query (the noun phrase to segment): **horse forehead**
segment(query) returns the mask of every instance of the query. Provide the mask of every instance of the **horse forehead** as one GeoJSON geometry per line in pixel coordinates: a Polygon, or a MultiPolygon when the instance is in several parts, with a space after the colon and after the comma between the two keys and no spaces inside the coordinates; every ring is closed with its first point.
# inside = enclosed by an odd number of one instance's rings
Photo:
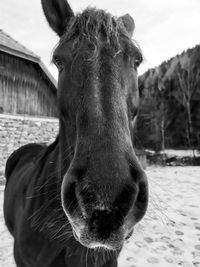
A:
{"type": "Polygon", "coordinates": [[[114,32],[118,33],[118,31],[122,29],[122,25],[121,20],[119,20],[115,17],[109,13],[104,10],[92,8],[87,8],[81,13],[77,14],[77,16],[73,18],[69,27],[65,34],[68,34],[72,33],[78,29],[78,30],[85,35],[91,35],[89,36],[96,35],[99,31],[106,30],[107,35],[113,34],[114,32]]]}

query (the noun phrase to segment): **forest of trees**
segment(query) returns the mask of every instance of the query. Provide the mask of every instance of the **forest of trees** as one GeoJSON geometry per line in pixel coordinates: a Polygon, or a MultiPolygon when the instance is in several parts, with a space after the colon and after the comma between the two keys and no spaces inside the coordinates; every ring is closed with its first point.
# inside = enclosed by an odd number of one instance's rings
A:
{"type": "Polygon", "coordinates": [[[159,66],[149,70],[139,77],[139,86],[141,99],[136,128],[136,146],[139,147],[152,149],[158,151],[167,148],[200,148],[200,45],[197,46],[182,53],[169,60],[164,62],[159,66]]]}

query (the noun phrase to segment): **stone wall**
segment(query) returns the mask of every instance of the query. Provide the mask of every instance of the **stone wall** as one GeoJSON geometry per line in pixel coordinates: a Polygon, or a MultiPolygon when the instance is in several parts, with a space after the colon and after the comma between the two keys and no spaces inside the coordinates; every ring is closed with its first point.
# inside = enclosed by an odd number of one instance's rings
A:
{"type": "Polygon", "coordinates": [[[19,116],[0,114],[0,179],[2,182],[3,173],[4,175],[5,164],[8,157],[12,152],[21,146],[25,144],[33,142],[40,143],[51,143],[55,138],[58,132],[58,119],[54,118],[44,118],[25,116],[19,116]]]}
{"type": "MultiPolygon", "coordinates": [[[[6,161],[10,154],[15,150],[21,146],[28,143],[44,143],[48,144],[52,142],[55,138],[58,132],[58,119],[54,118],[41,117],[21,116],[10,115],[0,114],[0,185],[3,180],[6,161]]],[[[146,167],[146,156],[136,151],[136,153],[141,163],[144,168],[146,167]]]]}

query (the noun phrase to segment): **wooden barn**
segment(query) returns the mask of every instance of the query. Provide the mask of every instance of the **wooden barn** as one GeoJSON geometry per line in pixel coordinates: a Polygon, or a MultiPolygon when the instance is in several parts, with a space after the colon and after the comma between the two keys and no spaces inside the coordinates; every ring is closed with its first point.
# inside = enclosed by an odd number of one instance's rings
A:
{"type": "Polygon", "coordinates": [[[8,35],[2,30],[0,30],[0,113],[11,114],[25,114],[35,116],[40,116],[57,117],[57,94],[56,83],[51,75],[38,56],[16,41],[8,35]]]}

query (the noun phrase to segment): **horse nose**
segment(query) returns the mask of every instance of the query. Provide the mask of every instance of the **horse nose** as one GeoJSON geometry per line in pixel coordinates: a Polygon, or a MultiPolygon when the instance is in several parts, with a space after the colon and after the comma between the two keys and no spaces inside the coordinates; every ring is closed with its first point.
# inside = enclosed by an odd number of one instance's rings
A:
{"type": "Polygon", "coordinates": [[[80,216],[85,219],[90,230],[98,235],[100,239],[106,239],[110,234],[118,231],[123,223],[125,223],[125,219],[129,214],[133,215],[132,219],[135,224],[142,219],[146,212],[148,203],[148,187],[147,178],[142,168],[134,157],[130,161],[130,157],[117,165],[110,161],[113,166],[112,170],[104,168],[98,168],[99,172],[95,171],[82,162],[74,160],[73,164],[64,177],[62,185],[62,204],[65,211],[69,216],[80,216]]]}

